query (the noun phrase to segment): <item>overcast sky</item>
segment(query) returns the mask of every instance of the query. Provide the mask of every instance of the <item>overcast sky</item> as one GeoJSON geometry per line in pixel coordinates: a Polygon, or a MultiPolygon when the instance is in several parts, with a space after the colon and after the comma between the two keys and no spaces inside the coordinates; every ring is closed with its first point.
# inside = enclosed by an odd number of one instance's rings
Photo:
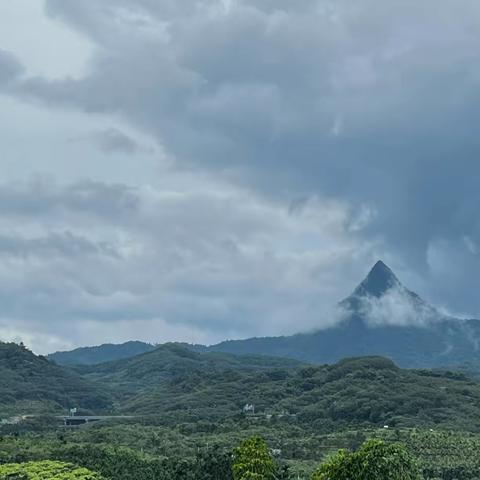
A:
{"type": "Polygon", "coordinates": [[[22,341],[40,353],[82,345],[138,339],[153,342],[176,340],[210,343],[227,338],[293,333],[331,324],[334,304],[350,293],[377,259],[382,258],[412,290],[452,313],[479,318],[480,226],[480,7],[478,0],[407,0],[387,2],[380,0],[0,0],[0,339],[22,341]]]}

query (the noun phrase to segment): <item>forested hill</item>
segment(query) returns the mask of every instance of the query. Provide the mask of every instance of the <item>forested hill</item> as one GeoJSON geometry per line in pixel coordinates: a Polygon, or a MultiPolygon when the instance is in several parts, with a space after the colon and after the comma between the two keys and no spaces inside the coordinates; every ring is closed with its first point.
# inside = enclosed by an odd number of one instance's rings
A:
{"type": "Polygon", "coordinates": [[[112,361],[130,357],[151,351],[156,347],[153,345],[138,341],[130,341],[122,344],[104,344],[99,346],[89,347],[82,347],[69,351],[57,352],[50,354],[47,358],[60,365],[89,365],[112,361]]]}
{"type": "Polygon", "coordinates": [[[228,372],[241,372],[245,374],[279,368],[286,370],[301,367],[301,363],[295,360],[255,356],[237,357],[229,354],[217,353],[199,354],[177,344],[167,344],[157,348],[150,352],[127,359],[90,366],[65,367],[57,365],[42,356],[37,356],[23,346],[12,343],[0,343],[0,413],[27,414],[52,412],[56,413],[67,412],[69,407],[77,407],[84,413],[113,413],[112,408],[114,398],[120,406],[124,399],[147,389],[162,386],[168,391],[170,383],[191,379],[193,375],[200,379],[213,377],[228,372]]]}
{"type": "Polygon", "coordinates": [[[111,405],[111,398],[102,387],[72,371],[63,368],[54,364],[41,356],[37,356],[23,346],[12,343],[0,343],[0,412],[15,414],[31,414],[41,412],[57,412],[66,411],[71,407],[77,407],[86,412],[93,411],[97,412],[110,410],[111,405]]]}
{"type": "Polygon", "coordinates": [[[232,425],[243,417],[243,408],[246,403],[255,405],[256,422],[262,422],[271,417],[296,426],[303,431],[331,431],[339,428],[376,425],[438,427],[480,431],[480,385],[461,373],[437,372],[426,370],[405,370],[398,367],[390,360],[380,357],[348,358],[333,365],[314,366],[302,364],[294,360],[256,356],[241,357],[220,353],[199,353],[177,344],[167,344],[147,353],[135,357],[97,365],[75,367],[75,371],[52,363],[15,344],[0,344],[0,410],[14,413],[59,412],[73,405],[97,413],[108,410],[114,414],[145,415],[155,417],[161,424],[184,425],[197,429],[201,425],[232,425]]]}
{"type": "Polygon", "coordinates": [[[119,411],[126,414],[154,415],[166,422],[177,424],[202,422],[224,424],[242,415],[242,408],[247,403],[254,405],[259,421],[271,415],[296,424],[304,430],[326,431],[347,426],[383,425],[444,427],[480,431],[480,385],[461,374],[401,369],[388,359],[377,357],[346,359],[334,365],[290,367],[289,363],[281,365],[282,360],[272,364],[269,358],[247,359],[196,353],[177,345],[171,345],[166,348],[128,360],[81,368],[88,377],[100,381],[116,390],[120,406],[119,411]]]}
{"type": "Polygon", "coordinates": [[[278,369],[287,370],[298,368],[305,365],[296,360],[256,355],[237,356],[223,353],[203,353],[195,352],[183,345],[171,343],[158,346],[155,350],[131,358],[95,365],[75,367],[76,371],[85,375],[92,379],[100,380],[105,384],[136,392],[140,389],[164,385],[194,376],[201,378],[209,378],[227,372],[240,372],[247,374],[262,371],[278,369]]]}

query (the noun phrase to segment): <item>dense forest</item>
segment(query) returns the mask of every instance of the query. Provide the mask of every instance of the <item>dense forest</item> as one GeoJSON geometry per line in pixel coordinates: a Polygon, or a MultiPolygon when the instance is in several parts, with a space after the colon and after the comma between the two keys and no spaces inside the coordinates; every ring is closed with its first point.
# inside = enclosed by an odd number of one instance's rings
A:
{"type": "Polygon", "coordinates": [[[100,364],[63,367],[34,354],[21,345],[0,344],[2,377],[0,412],[0,464],[5,472],[23,478],[42,479],[40,471],[44,467],[52,474],[58,466],[60,478],[122,480],[145,479],[236,479],[232,462],[237,448],[250,438],[265,444],[272,466],[263,478],[304,479],[327,479],[336,461],[357,465],[348,452],[358,452],[371,439],[403,447],[425,479],[479,479],[480,467],[477,454],[480,447],[480,385],[462,372],[400,369],[390,360],[380,357],[369,357],[345,359],[333,365],[309,365],[294,360],[261,356],[238,356],[222,353],[195,352],[183,345],[167,344],[133,357],[100,364]],[[65,428],[61,417],[72,407],[78,407],[78,414],[101,414],[103,420],[79,427],[65,428]],[[343,452],[330,465],[328,458],[339,451],[343,452]]]}
{"type": "MultiPolygon", "coordinates": [[[[372,429],[345,431],[315,437],[316,448],[310,451],[307,460],[305,450],[299,449],[297,458],[288,458],[279,447],[279,440],[264,441],[259,431],[242,432],[241,439],[229,445],[214,443],[216,436],[208,435],[198,438],[194,451],[183,447],[181,440],[177,438],[178,453],[169,455],[156,453],[152,441],[152,430],[140,434],[137,428],[130,426],[131,439],[123,438],[124,442],[134,444],[141,434],[150,446],[145,450],[137,445],[131,447],[114,445],[101,433],[104,427],[96,426],[90,430],[62,432],[58,431],[2,435],[0,449],[0,479],[13,477],[1,476],[13,471],[36,472],[46,467],[64,472],[69,472],[69,476],[59,477],[64,480],[72,478],[101,478],[113,480],[227,480],[250,477],[233,476],[236,449],[253,439],[266,447],[260,458],[270,465],[264,476],[254,478],[263,479],[304,480],[325,478],[320,476],[321,466],[330,464],[337,454],[342,458],[350,452],[360,452],[368,445],[393,446],[395,455],[400,451],[408,457],[416,476],[425,480],[471,480],[479,478],[480,464],[477,453],[480,446],[480,435],[471,434],[412,429],[398,429],[390,431],[372,429]],[[96,472],[99,476],[73,476],[73,472],[78,475],[84,475],[88,472],[96,472]]],[[[256,449],[249,448],[244,463],[257,462],[256,449]]],[[[409,477],[386,476],[366,477],[378,480],[404,480],[409,477]]],[[[156,429],[158,444],[169,435],[163,429],[156,429]]],[[[54,476],[25,476],[25,478],[43,479],[58,478],[54,476]]],[[[344,477],[326,477],[340,480],[344,477]]],[[[362,477],[345,477],[349,480],[362,477]]],[[[381,457],[386,457],[383,450],[381,457]]]]}
{"type": "Polygon", "coordinates": [[[218,353],[198,353],[178,344],[167,344],[135,357],[97,365],[63,368],[14,344],[2,344],[0,350],[3,368],[0,408],[21,415],[27,415],[39,412],[61,413],[73,406],[81,413],[153,417],[157,423],[183,425],[195,430],[199,423],[210,423],[210,429],[220,428],[245,417],[243,407],[247,404],[254,406],[246,417],[251,422],[281,422],[318,432],[328,432],[339,427],[368,426],[459,428],[475,432],[480,430],[478,411],[480,404],[480,386],[463,373],[400,369],[390,360],[380,357],[370,357],[347,359],[333,365],[316,366],[303,364],[294,360],[256,356],[242,357],[218,353]]]}
{"type": "Polygon", "coordinates": [[[269,420],[294,423],[305,429],[326,432],[341,426],[382,425],[405,427],[425,426],[432,427],[464,428],[473,431],[480,431],[480,421],[477,414],[480,403],[480,386],[462,373],[399,369],[391,360],[379,357],[368,357],[344,360],[334,365],[308,366],[294,361],[263,357],[237,357],[225,354],[192,352],[184,347],[172,344],[160,347],[149,353],[130,359],[77,369],[89,380],[107,386],[116,403],[116,412],[127,415],[157,416],[167,422],[194,424],[198,421],[224,425],[241,414],[245,403],[255,406],[255,421],[269,420]]]}

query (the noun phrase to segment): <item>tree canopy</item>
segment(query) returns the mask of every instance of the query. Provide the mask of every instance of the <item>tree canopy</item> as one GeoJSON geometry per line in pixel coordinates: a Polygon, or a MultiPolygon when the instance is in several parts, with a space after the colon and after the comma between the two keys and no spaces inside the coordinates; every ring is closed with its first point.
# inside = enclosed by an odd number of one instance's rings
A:
{"type": "Polygon", "coordinates": [[[414,459],[409,453],[404,446],[397,444],[391,444],[378,440],[369,440],[363,444],[358,451],[351,453],[344,450],[340,451],[319,467],[313,475],[312,480],[393,480],[420,480],[421,478],[419,469],[414,459]]]}
{"type": "Polygon", "coordinates": [[[272,456],[265,441],[257,435],[242,442],[234,451],[234,459],[232,468],[234,480],[270,480],[274,478],[275,468],[272,456]]]}
{"type": "Polygon", "coordinates": [[[101,476],[85,468],[74,466],[70,464],[52,461],[42,461],[38,462],[31,462],[16,464],[10,464],[0,465],[0,480],[14,479],[19,480],[102,480],[101,476]]]}

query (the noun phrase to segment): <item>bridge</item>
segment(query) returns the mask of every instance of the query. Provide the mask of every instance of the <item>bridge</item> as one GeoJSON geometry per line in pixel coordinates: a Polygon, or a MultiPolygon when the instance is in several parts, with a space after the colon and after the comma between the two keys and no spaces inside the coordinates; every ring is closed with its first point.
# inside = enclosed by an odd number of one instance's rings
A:
{"type": "Polygon", "coordinates": [[[68,427],[80,426],[105,420],[114,419],[126,419],[135,418],[132,416],[79,416],[63,415],[55,417],[64,421],[64,426],[68,427]]]}

